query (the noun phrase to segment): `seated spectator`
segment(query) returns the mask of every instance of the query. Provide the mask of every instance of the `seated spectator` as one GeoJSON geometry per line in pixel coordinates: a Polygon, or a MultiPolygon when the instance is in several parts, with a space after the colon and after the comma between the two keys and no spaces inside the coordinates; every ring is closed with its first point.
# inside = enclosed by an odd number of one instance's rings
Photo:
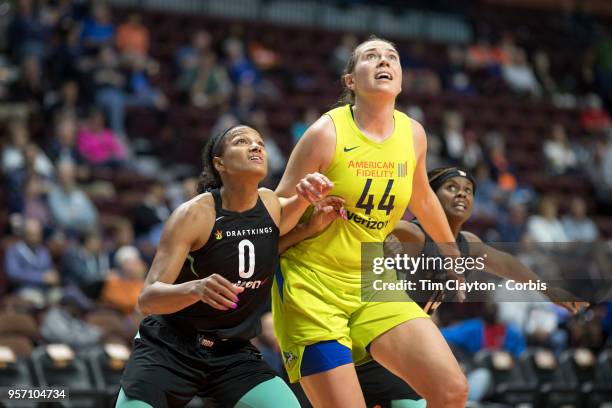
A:
{"type": "Polygon", "coordinates": [[[200,58],[200,63],[195,73],[193,80],[190,85],[190,95],[192,104],[200,108],[211,108],[226,103],[230,97],[233,87],[230,79],[224,66],[218,63],[216,54],[213,52],[208,52],[200,58]]]}
{"type": "Polygon", "coordinates": [[[586,100],[586,105],[581,114],[581,124],[586,130],[592,133],[604,133],[610,129],[612,125],[612,121],[607,111],[603,109],[600,97],[595,94],[589,94],[586,100]]]}
{"type": "Polygon", "coordinates": [[[467,95],[472,95],[476,92],[474,88],[470,83],[470,79],[465,69],[466,57],[466,53],[464,49],[458,46],[450,46],[448,49],[448,54],[449,62],[441,71],[442,80],[445,88],[456,93],[467,95]]]}
{"type": "Polygon", "coordinates": [[[585,201],[580,197],[577,196],[572,199],[570,207],[570,213],[562,218],[562,223],[565,233],[569,241],[586,242],[592,242],[597,240],[599,233],[596,225],[587,215],[587,210],[585,201]]]}
{"type": "Polygon", "coordinates": [[[45,55],[45,43],[49,33],[34,6],[34,2],[30,0],[16,2],[17,12],[10,22],[7,30],[8,42],[13,45],[9,48],[12,54],[13,61],[20,61],[26,56],[34,56],[41,60],[45,55]]]}
{"type": "Polygon", "coordinates": [[[273,49],[273,45],[276,41],[275,36],[268,35],[260,41],[251,41],[248,46],[250,55],[257,69],[270,72],[278,72],[277,68],[279,68],[281,61],[281,57],[279,53],[273,49]]]}
{"type": "Polygon", "coordinates": [[[9,130],[10,142],[2,150],[2,171],[7,174],[17,171],[25,167],[26,161],[25,155],[28,149],[31,149],[34,155],[33,170],[46,177],[51,177],[54,171],[52,163],[46,155],[32,143],[30,143],[30,137],[26,122],[19,119],[14,119],[9,124],[9,130]]]}
{"type": "Polygon", "coordinates": [[[138,297],[144,285],[144,281],[148,267],[142,259],[138,250],[132,246],[123,246],[115,253],[114,262],[118,268],[117,272],[110,275],[105,283],[102,295],[102,300],[126,314],[134,312],[138,302],[138,297]]]}
{"type": "Polygon", "coordinates": [[[474,214],[495,217],[499,214],[499,202],[501,199],[501,192],[496,182],[491,177],[490,171],[484,163],[481,163],[477,166],[475,175],[478,187],[475,192],[474,199],[474,214]]]}
{"type": "Polygon", "coordinates": [[[515,357],[519,357],[525,348],[525,340],[518,329],[512,325],[499,322],[497,316],[497,305],[494,303],[486,303],[483,318],[476,318],[468,319],[450,326],[440,328],[441,333],[449,344],[461,347],[466,352],[473,354],[483,349],[502,349],[510,353],[515,357]]]}
{"type": "Polygon", "coordinates": [[[170,210],[166,202],[166,192],[164,184],[160,182],[155,182],[149,188],[147,193],[143,199],[141,204],[134,208],[132,212],[134,223],[134,232],[137,238],[156,245],[159,241],[163,222],[166,220],[170,213],[170,210]]]}
{"type": "Polygon", "coordinates": [[[356,36],[352,34],[345,34],[342,38],[340,44],[335,48],[333,52],[332,57],[330,64],[331,69],[334,76],[338,77],[343,74],[343,71],[352,54],[353,51],[358,43],[356,36]]]}
{"type": "Polygon", "coordinates": [[[558,207],[554,199],[549,196],[543,196],[540,201],[539,210],[537,215],[533,215],[528,219],[527,226],[527,234],[539,243],[566,242],[568,239],[561,223],[557,217],[558,207]]]}
{"type": "Polygon", "coordinates": [[[586,172],[595,190],[597,202],[605,208],[609,208],[609,205],[612,204],[612,137],[609,137],[605,140],[597,140],[592,155],[592,160],[586,163],[586,172]]]}
{"type": "Polygon", "coordinates": [[[125,89],[127,85],[127,79],[120,66],[118,57],[112,47],[103,47],[98,53],[93,63],[90,74],[92,82],[91,87],[94,88],[95,103],[103,109],[109,118],[109,123],[114,132],[120,134],[124,134],[125,96],[125,89]]]}
{"type": "Polygon", "coordinates": [[[454,165],[459,165],[464,155],[465,143],[463,132],[463,119],[460,113],[454,112],[446,112],[444,119],[444,129],[442,133],[443,134],[444,148],[446,155],[454,165]]]}
{"type": "Polygon", "coordinates": [[[547,53],[543,50],[539,50],[533,55],[534,65],[534,70],[537,78],[542,87],[544,92],[549,96],[554,94],[559,91],[558,86],[554,78],[550,72],[550,61],[547,53]]]}
{"type": "Polygon", "coordinates": [[[180,88],[185,89],[189,87],[183,85],[189,83],[194,73],[197,68],[201,58],[206,54],[213,51],[211,50],[212,38],[209,32],[205,30],[197,30],[192,36],[190,45],[184,45],[179,47],[175,57],[179,75],[178,83],[180,88]]]}
{"type": "Polygon", "coordinates": [[[39,221],[32,219],[24,219],[22,239],[7,249],[5,260],[5,270],[9,281],[14,287],[17,295],[29,301],[38,307],[42,307],[59,299],[60,295],[59,287],[60,279],[58,272],[54,268],[48,249],[44,246],[42,239],[42,227],[39,221]]]}
{"type": "Polygon", "coordinates": [[[143,55],[137,54],[132,54],[125,60],[127,68],[126,73],[125,106],[126,108],[133,107],[155,108],[163,111],[167,106],[168,102],[165,96],[161,90],[153,86],[151,79],[158,71],[159,67],[157,63],[143,55]]]}
{"type": "Polygon", "coordinates": [[[193,177],[187,177],[181,181],[174,184],[175,187],[172,192],[169,192],[171,205],[171,209],[173,210],[177,208],[182,204],[198,195],[197,190],[197,178],[193,177]]]}
{"type": "Polygon", "coordinates": [[[80,99],[79,88],[77,83],[71,79],[62,83],[59,93],[51,103],[48,109],[48,118],[53,119],[58,113],[65,114],[71,114],[76,118],[80,118],[84,116],[84,106],[85,102],[80,99]]]}
{"type": "Polygon", "coordinates": [[[245,83],[238,86],[235,97],[235,101],[232,105],[232,111],[236,118],[241,122],[246,122],[249,120],[251,113],[257,109],[257,101],[254,87],[249,84],[245,83]]]}
{"type": "Polygon", "coordinates": [[[97,109],[93,109],[90,114],[86,125],[83,126],[79,132],[77,139],[78,152],[92,165],[101,166],[115,166],[122,165],[127,158],[127,152],[125,147],[114,132],[106,127],[103,113],[97,109]]]}
{"type": "Polygon", "coordinates": [[[499,234],[499,240],[503,242],[519,243],[521,239],[526,231],[527,209],[525,205],[521,203],[512,203],[509,207],[507,215],[504,212],[498,220],[496,228],[499,234]]]}
{"type": "Polygon", "coordinates": [[[29,56],[22,61],[19,77],[11,86],[9,94],[10,100],[14,102],[18,102],[26,104],[30,112],[36,113],[42,109],[44,102],[45,94],[48,86],[46,78],[42,71],[41,63],[37,57],[29,56]]]}
{"type": "Polygon", "coordinates": [[[566,134],[565,129],[561,124],[557,123],[553,125],[551,133],[551,138],[544,143],[543,150],[549,171],[554,175],[560,175],[575,169],[577,165],[577,158],[570,144],[566,134]]]}
{"type": "Polygon", "coordinates": [[[80,238],[79,245],[72,248],[63,256],[61,272],[62,280],[65,285],[75,287],[90,299],[95,300],[99,298],[103,287],[108,277],[112,273],[109,254],[103,249],[101,237],[97,231],[93,230],[83,234],[80,238]]]}
{"type": "Polygon", "coordinates": [[[254,65],[249,60],[245,52],[243,43],[239,40],[235,38],[230,38],[225,41],[224,47],[229,75],[235,85],[240,85],[244,84],[255,85],[259,80],[259,74],[254,65]]]}
{"type": "Polygon", "coordinates": [[[512,53],[510,62],[502,67],[502,76],[509,88],[513,91],[520,94],[530,94],[533,96],[540,96],[542,92],[541,88],[532,69],[529,65],[524,51],[520,49],[517,49],[512,53]]]}
{"type": "Polygon", "coordinates": [[[54,131],[54,136],[51,141],[49,149],[50,157],[56,165],[61,162],[68,162],[75,166],[77,171],[77,179],[87,178],[89,171],[86,161],[77,148],[76,144],[77,122],[75,117],[70,113],[62,113],[56,116],[54,131]]]}
{"type": "Polygon", "coordinates": [[[51,226],[51,217],[46,197],[47,189],[46,185],[40,177],[36,175],[31,175],[25,182],[23,194],[23,209],[22,214],[25,219],[33,219],[39,222],[43,228],[47,228],[51,226]]]}
{"type": "Polygon", "coordinates": [[[295,145],[303,135],[308,128],[320,117],[320,113],[317,109],[313,108],[307,108],[303,113],[302,118],[292,124],[291,130],[293,145],[295,145]]]}
{"type": "Polygon", "coordinates": [[[464,132],[464,138],[465,144],[464,149],[464,153],[462,161],[462,166],[470,170],[474,170],[478,163],[483,162],[483,153],[477,136],[474,131],[469,130],[464,132]]]}
{"type": "Polygon", "coordinates": [[[125,53],[134,53],[147,56],[150,43],[150,34],[148,29],[142,23],[142,16],[137,13],[130,14],[125,22],[118,26],[116,34],[116,45],[119,50],[125,53]]]}
{"type": "Polygon", "coordinates": [[[97,50],[102,46],[111,43],[115,31],[115,27],[111,17],[110,8],[103,2],[95,2],[92,7],[91,14],[83,23],[80,37],[85,48],[97,50]]]}
{"type": "Polygon", "coordinates": [[[75,179],[75,169],[73,165],[67,162],[60,162],[58,166],[58,179],[59,185],[54,186],[49,193],[49,207],[56,226],[73,234],[81,234],[95,229],[97,224],[97,210],[85,193],[76,186],[75,179]]]}

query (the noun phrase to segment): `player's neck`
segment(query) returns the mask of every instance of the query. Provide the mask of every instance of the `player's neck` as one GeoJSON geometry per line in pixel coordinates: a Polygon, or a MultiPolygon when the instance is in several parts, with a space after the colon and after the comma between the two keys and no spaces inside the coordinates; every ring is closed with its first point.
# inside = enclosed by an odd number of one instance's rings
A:
{"type": "Polygon", "coordinates": [[[455,239],[455,241],[458,237],[462,227],[462,223],[458,222],[453,222],[449,220],[449,225],[452,233],[455,239]]]}
{"type": "Polygon", "coordinates": [[[372,102],[360,99],[355,102],[353,109],[354,120],[357,126],[365,135],[375,141],[383,141],[392,135],[395,126],[393,118],[394,108],[394,104],[380,101],[380,100],[372,102]]]}
{"type": "Polygon", "coordinates": [[[221,195],[223,208],[230,211],[239,212],[247,211],[255,206],[257,202],[259,194],[258,191],[257,184],[250,185],[246,185],[242,179],[241,182],[235,184],[231,183],[225,183],[221,189],[220,193],[221,195]]]}

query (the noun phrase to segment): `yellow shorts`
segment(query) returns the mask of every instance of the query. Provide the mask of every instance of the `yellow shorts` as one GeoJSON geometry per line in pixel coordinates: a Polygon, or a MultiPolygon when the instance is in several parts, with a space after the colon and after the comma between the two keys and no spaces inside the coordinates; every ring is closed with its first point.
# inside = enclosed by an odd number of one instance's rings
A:
{"type": "Polygon", "coordinates": [[[272,308],[275,330],[281,349],[285,366],[291,382],[297,382],[301,377],[301,364],[305,347],[323,341],[334,340],[351,350],[353,361],[357,366],[372,360],[366,349],[375,338],[403,322],[417,318],[430,318],[423,310],[406,295],[403,303],[391,302],[363,302],[361,298],[361,288],[359,283],[350,286],[325,273],[318,273],[281,257],[280,268],[276,274],[272,290],[272,308]]]}

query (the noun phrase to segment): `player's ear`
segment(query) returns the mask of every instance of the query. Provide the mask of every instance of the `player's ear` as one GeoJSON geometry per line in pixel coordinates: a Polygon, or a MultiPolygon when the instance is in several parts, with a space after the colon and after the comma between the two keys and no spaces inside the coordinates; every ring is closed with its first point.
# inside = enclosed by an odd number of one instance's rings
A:
{"type": "Polygon", "coordinates": [[[219,157],[213,157],[213,165],[215,169],[219,172],[225,169],[223,159],[219,157]]]}
{"type": "Polygon", "coordinates": [[[355,89],[355,85],[354,76],[353,74],[345,74],[343,78],[344,83],[347,88],[352,91],[356,90],[355,89]]]}

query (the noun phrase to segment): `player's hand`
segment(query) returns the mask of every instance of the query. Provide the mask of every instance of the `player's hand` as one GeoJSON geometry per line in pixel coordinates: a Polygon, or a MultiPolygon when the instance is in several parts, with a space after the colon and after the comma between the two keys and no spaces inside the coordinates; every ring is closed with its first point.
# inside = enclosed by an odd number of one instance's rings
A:
{"type": "Polygon", "coordinates": [[[296,190],[298,195],[313,204],[325,197],[333,187],[333,183],[328,178],[322,174],[316,172],[314,173],[308,174],[303,178],[300,181],[296,186],[296,190]]]}
{"type": "Polygon", "coordinates": [[[340,216],[340,212],[345,202],[342,198],[335,196],[328,196],[315,204],[313,213],[308,223],[308,228],[313,234],[323,230],[335,219],[340,216]]]}
{"type": "Polygon", "coordinates": [[[554,303],[559,306],[565,309],[573,315],[577,314],[582,310],[584,310],[590,306],[589,302],[583,301],[579,299],[574,295],[559,287],[552,286],[548,288],[548,290],[544,292],[547,297],[554,303]]]}
{"type": "Polygon", "coordinates": [[[195,286],[194,291],[201,301],[208,304],[212,307],[219,310],[223,310],[236,309],[238,300],[238,294],[244,291],[244,288],[236,286],[223,277],[217,274],[213,274],[206,278],[194,281],[195,286]]]}

